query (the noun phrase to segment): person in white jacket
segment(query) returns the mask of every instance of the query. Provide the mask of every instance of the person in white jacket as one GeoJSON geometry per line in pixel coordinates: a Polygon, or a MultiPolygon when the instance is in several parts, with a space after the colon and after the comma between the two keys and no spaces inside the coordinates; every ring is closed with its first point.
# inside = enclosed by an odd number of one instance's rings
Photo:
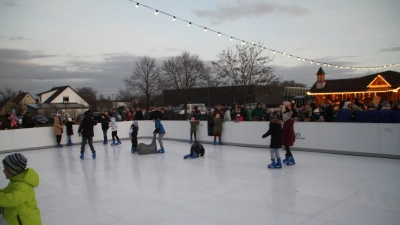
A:
{"type": "Polygon", "coordinates": [[[112,137],[113,143],[112,141],[111,146],[117,145],[121,144],[121,142],[118,136],[117,137],[117,133],[118,127],[117,122],[116,122],[114,117],[111,117],[110,120],[111,121],[110,125],[112,133],[112,137]],[[116,144],[115,140],[116,138],[117,142],[116,144]]]}

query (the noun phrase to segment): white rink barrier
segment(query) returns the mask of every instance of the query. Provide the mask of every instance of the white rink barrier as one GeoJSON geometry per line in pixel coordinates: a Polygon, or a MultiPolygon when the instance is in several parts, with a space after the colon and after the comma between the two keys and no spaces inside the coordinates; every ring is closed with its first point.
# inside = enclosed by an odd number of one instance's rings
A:
{"type": "MultiPolygon", "coordinates": [[[[400,124],[345,123],[340,123],[296,122],[294,126],[296,136],[296,140],[292,150],[312,151],[333,153],[383,157],[400,158],[400,124]]],[[[7,152],[28,150],[52,147],[56,147],[56,139],[53,133],[53,127],[41,127],[43,128],[20,129],[0,131],[0,152],[7,152]]],[[[269,122],[235,122],[229,121],[223,123],[222,142],[227,145],[235,145],[268,148],[270,141],[269,137],[262,139],[261,137],[268,129],[269,122]]],[[[185,141],[189,141],[190,137],[190,128],[189,121],[161,121],[166,131],[164,139],[168,140],[185,141]]],[[[154,122],[150,121],[139,121],[139,133],[138,138],[151,138],[154,130],[154,122]]],[[[208,136],[207,125],[207,121],[201,121],[197,130],[197,140],[206,143],[210,143],[214,140],[212,136],[208,136]]],[[[118,122],[118,135],[124,142],[124,146],[130,146],[130,142],[128,134],[129,128],[132,122],[118,122]]],[[[100,122],[94,128],[94,142],[103,142],[103,135],[100,122]]],[[[73,125],[74,133],[72,138],[73,143],[77,144],[81,143],[81,139],[77,133],[78,125],[73,125]]],[[[61,143],[66,147],[67,138],[65,127],[61,143]]],[[[108,134],[109,144],[111,139],[111,131],[109,128],[108,134]]]]}

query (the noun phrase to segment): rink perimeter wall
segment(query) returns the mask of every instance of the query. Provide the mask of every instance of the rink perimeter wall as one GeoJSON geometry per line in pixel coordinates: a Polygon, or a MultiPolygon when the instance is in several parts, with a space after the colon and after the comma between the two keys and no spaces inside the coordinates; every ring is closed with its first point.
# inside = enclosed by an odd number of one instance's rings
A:
{"type": "MultiPolygon", "coordinates": [[[[296,135],[296,140],[292,150],[308,151],[381,157],[400,158],[400,124],[345,123],[296,122],[294,128],[296,135]]],[[[0,131],[0,152],[10,152],[55,147],[56,141],[53,131],[53,127],[41,127],[43,128],[21,129],[0,131]]],[[[235,122],[229,121],[223,123],[222,141],[224,145],[231,145],[255,147],[268,148],[270,141],[269,137],[262,139],[261,137],[268,129],[269,122],[235,122]]],[[[161,121],[166,131],[165,140],[188,141],[190,137],[190,128],[189,121],[161,121]]],[[[150,121],[139,121],[139,133],[138,138],[150,138],[154,129],[154,122],[150,121]]],[[[213,137],[208,135],[206,121],[201,121],[197,130],[197,140],[207,144],[213,142],[213,137]]],[[[118,136],[122,139],[124,144],[129,141],[128,131],[132,122],[118,122],[118,136]]],[[[94,142],[103,142],[101,124],[97,124],[94,128],[94,142]]],[[[79,144],[81,140],[77,133],[78,125],[73,125],[74,134],[71,138],[75,144],[79,144]]],[[[65,132],[62,137],[62,144],[66,144],[67,138],[65,132]]],[[[108,133],[108,138],[111,139],[111,131],[109,128],[108,133]]],[[[168,145],[164,147],[168,150],[168,145]]]]}

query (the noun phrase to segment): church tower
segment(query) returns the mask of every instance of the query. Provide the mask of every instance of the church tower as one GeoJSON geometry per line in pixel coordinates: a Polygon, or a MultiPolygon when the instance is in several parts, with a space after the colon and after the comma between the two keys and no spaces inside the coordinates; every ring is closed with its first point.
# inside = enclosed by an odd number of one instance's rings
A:
{"type": "Polygon", "coordinates": [[[317,79],[316,88],[319,89],[325,88],[324,87],[326,83],[325,78],[325,74],[322,68],[320,67],[316,75],[317,75],[317,79]]]}

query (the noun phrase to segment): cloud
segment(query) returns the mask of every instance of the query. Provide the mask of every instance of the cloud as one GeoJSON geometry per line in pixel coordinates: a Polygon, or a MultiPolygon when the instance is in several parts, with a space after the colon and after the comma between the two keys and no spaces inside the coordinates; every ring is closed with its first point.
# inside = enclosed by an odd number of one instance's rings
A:
{"type": "Polygon", "coordinates": [[[14,6],[18,6],[18,5],[15,1],[11,0],[9,0],[4,3],[3,4],[7,6],[14,7],[14,6]]]}
{"type": "Polygon", "coordinates": [[[296,51],[301,51],[306,50],[313,49],[313,47],[307,47],[305,48],[295,48],[296,51]]]}
{"type": "Polygon", "coordinates": [[[380,49],[379,52],[393,52],[400,51],[400,47],[391,47],[393,48],[388,48],[380,49]]]}
{"type": "Polygon", "coordinates": [[[249,2],[241,1],[237,1],[236,5],[232,4],[222,6],[218,6],[215,10],[192,10],[193,13],[198,16],[204,18],[210,18],[214,24],[222,23],[227,21],[231,21],[247,17],[260,17],[275,14],[281,15],[296,16],[302,16],[312,13],[306,8],[295,5],[289,5],[287,6],[279,4],[273,3],[268,3],[260,1],[249,2]]]}
{"type": "Polygon", "coordinates": [[[45,54],[41,51],[31,51],[18,49],[14,49],[0,48],[0,59],[7,59],[9,60],[13,59],[22,60],[26,60],[42,58],[58,57],[58,55],[47,55],[45,54]]]}
{"type": "Polygon", "coordinates": [[[14,41],[32,41],[32,39],[29,39],[24,37],[18,36],[20,37],[9,37],[0,35],[0,39],[4,39],[14,41]]]}

